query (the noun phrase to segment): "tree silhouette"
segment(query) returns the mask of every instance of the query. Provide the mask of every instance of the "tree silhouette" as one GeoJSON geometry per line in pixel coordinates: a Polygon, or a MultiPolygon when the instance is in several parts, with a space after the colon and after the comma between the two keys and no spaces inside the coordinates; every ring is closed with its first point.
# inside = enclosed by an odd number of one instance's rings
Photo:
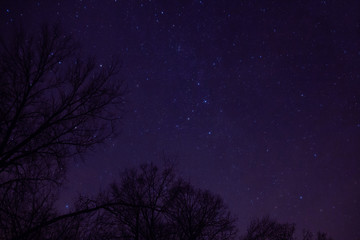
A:
{"type": "Polygon", "coordinates": [[[12,40],[12,45],[8,46],[2,41],[2,52],[0,60],[1,93],[0,120],[0,172],[18,177],[24,174],[19,167],[41,163],[46,163],[48,168],[54,167],[58,168],[63,167],[65,158],[72,156],[96,144],[101,142],[113,133],[114,121],[118,121],[120,116],[109,110],[123,102],[123,82],[109,79],[117,72],[117,66],[115,62],[105,67],[97,67],[92,59],[84,60],[77,50],[76,45],[72,38],[61,34],[58,27],[49,28],[44,26],[38,38],[26,35],[23,31],[17,32],[12,40]]]}
{"type": "MultiPolygon", "coordinates": [[[[7,239],[16,238],[33,227],[38,226],[55,216],[52,204],[56,196],[58,187],[62,182],[65,173],[68,160],[74,156],[97,144],[101,143],[107,138],[115,133],[116,122],[120,120],[125,91],[123,82],[111,78],[118,72],[118,65],[115,61],[107,65],[97,65],[93,59],[82,57],[76,42],[69,36],[62,34],[58,26],[50,27],[44,26],[40,32],[29,35],[23,30],[17,31],[12,37],[1,41],[0,70],[0,221],[0,239],[7,239]]],[[[31,238],[38,238],[33,231],[31,238]]]]}
{"type": "Polygon", "coordinates": [[[286,223],[285,224],[281,224],[274,220],[270,219],[270,217],[262,217],[264,218],[254,220],[250,223],[249,227],[248,227],[246,235],[241,238],[243,240],[292,240],[294,239],[295,225],[286,223]]]}
{"type": "Polygon", "coordinates": [[[323,232],[317,232],[316,237],[317,238],[314,238],[314,234],[308,230],[304,230],[303,233],[303,238],[301,239],[306,240],[332,240],[332,238],[327,236],[327,234],[323,232]]]}
{"type": "MultiPolygon", "coordinates": [[[[267,216],[260,219],[256,219],[252,221],[247,229],[247,233],[239,239],[244,240],[288,240],[299,239],[294,237],[295,229],[295,224],[286,223],[282,224],[278,222],[267,216]]],[[[308,230],[303,230],[302,235],[302,240],[332,240],[332,238],[328,237],[326,233],[320,232],[316,233],[316,238],[314,238],[314,234],[308,230]]]]}
{"type": "Polygon", "coordinates": [[[214,195],[209,192],[196,189],[186,182],[177,177],[174,173],[174,169],[171,165],[160,170],[154,164],[146,164],[137,169],[126,170],[118,183],[112,184],[110,192],[105,198],[111,198],[105,201],[116,202],[121,201],[133,203],[133,205],[117,205],[106,207],[97,217],[93,223],[93,231],[88,232],[85,239],[114,239],[159,240],[163,239],[200,240],[235,239],[236,233],[235,220],[223,203],[220,197],[214,195]]]}
{"type": "Polygon", "coordinates": [[[317,235],[317,240],[332,240],[332,238],[327,236],[327,233],[322,232],[318,232],[317,235]]]}
{"type": "Polygon", "coordinates": [[[189,184],[186,185],[174,190],[178,192],[177,196],[169,207],[168,211],[168,215],[170,222],[176,233],[174,239],[195,240],[215,240],[220,239],[225,240],[232,239],[236,236],[235,219],[230,213],[228,209],[224,204],[221,198],[207,191],[196,189],[189,184]]]}
{"type": "Polygon", "coordinates": [[[175,178],[173,167],[169,166],[160,171],[155,165],[151,164],[141,165],[139,169],[132,169],[124,172],[119,183],[111,185],[111,194],[115,201],[122,200],[126,202],[131,202],[139,207],[115,206],[107,210],[113,215],[113,219],[118,223],[119,233],[122,239],[159,239],[168,239],[170,230],[167,223],[165,213],[174,196],[171,190],[177,187],[181,182],[175,178]]]}

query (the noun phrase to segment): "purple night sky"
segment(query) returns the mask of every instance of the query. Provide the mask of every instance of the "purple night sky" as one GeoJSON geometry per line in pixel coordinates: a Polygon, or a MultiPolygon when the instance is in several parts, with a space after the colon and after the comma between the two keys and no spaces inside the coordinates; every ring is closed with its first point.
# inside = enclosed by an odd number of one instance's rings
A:
{"type": "Polygon", "coordinates": [[[0,23],[2,34],[10,31],[20,23],[30,32],[44,22],[61,22],[64,32],[72,32],[81,43],[84,54],[96,56],[100,64],[117,54],[123,63],[119,77],[124,78],[129,88],[127,108],[119,135],[85,156],[86,162],[71,162],[67,183],[64,188],[58,207],[64,210],[71,205],[77,193],[95,194],[117,178],[119,172],[128,167],[135,167],[144,162],[152,161],[160,165],[162,154],[174,156],[178,164],[178,171],[195,185],[221,195],[231,210],[239,219],[238,224],[241,234],[253,218],[268,214],[282,222],[296,222],[298,234],[302,228],[325,231],[336,240],[354,240],[360,238],[360,15],[360,0],[296,0],[290,1],[226,0],[142,0],[38,0],[2,0],[0,4],[0,23]]]}

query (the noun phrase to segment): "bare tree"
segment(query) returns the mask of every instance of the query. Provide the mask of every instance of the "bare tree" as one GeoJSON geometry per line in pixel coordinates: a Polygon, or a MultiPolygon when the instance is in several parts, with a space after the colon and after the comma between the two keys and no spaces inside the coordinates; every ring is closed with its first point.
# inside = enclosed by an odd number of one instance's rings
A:
{"type": "Polygon", "coordinates": [[[173,239],[192,240],[226,240],[235,239],[236,233],[236,229],[235,225],[236,219],[232,216],[220,197],[213,194],[207,191],[196,189],[189,184],[174,189],[173,191],[176,191],[176,197],[167,210],[167,216],[171,225],[174,230],[174,234],[173,239]]]}
{"type": "Polygon", "coordinates": [[[328,237],[327,233],[318,231],[316,235],[311,232],[312,231],[307,230],[303,230],[303,233],[302,240],[332,240],[332,238],[330,237],[328,237]],[[316,236],[315,238],[313,237],[316,236]]]}
{"type": "Polygon", "coordinates": [[[123,104],[123,82],[111,78],[117,71],[117,66],[115,62],[106,66],[96,65],[92,59],[84,60],[77,51],[76,44],[71,37],[62,35],[57,26],[51,29],[44,27],[38,37],[29,36],[21,31],[16,34],[12,40],[12,46],[7,46],[3,41],[0,59],[1,100],[0,111],[0,173],[6,173],[6,178],[10,175],[22,175],[21,167],[36,162],[45,162],[50,167],[63,167],[65,158],[72,156],[102,141],[113,133],[114,122],[120,119],[120,112],[108,111],[123,104]]]}
{"type": "MultiPolygon", "coordinates": [[[[267,216],[260,219],[257,219],[251,222],[247,230],[247,234],[239,239],[244,240],[289,240],[298,239],[294,237],[295,229],[295,224],[286,223],[282,224],[274,220],[267,216]]],[[[311,231],[307,230],[303,230],[302,235],[302,240],[332,240],[332,238],[328,237],[326,233],[322,232],[318,232],[315,236],[311,231]]]]}
{"type": "Polygon", "coordinates": [[[332,240],[332,238],[330,237],[328,237],[327,233],[322,232],[318,232],[317,235],[317,240],[332,240]]]}
{"type": "Polygon", "coordinates": [[[55,193],[50,190],[43,182],[37,182],[34,184],[21,183],[17,182],[12,188],[12,189],[6,192],[2,191],[0,222],[0,239],[14,239],[18,238],[23,239],[41,239],[42,235],[41,231],[34,232],[29,238],[19,238],[23,233],[45,220],[55,217],[56,213],[53,207],[53,204],[56,199],[55,193]]]}
{"type": "Polygon", "coordinates": [[[173,167],[170,166],[160,170],[153,164],[141,165],[139,170],[133,169],[124,172],[122,176],[119,184],[113,184],[111,187],[111,193],[114,201],[120,200],[133,203],[137,207],[117,206],[107,209],[114,217],[114,221],[118,223],[119,233],[122,239],[146,239],[153,240],[168,239],[168,225],[164,213],[172,197],[169,190],[177,186],[178,182],[175,177],[173,167]]]}
{"type": "Polygon", "coordinates": [[[313,240],[313,233],[311,231],[307,230],[304,229],[302,233],[302,240],[313,240]]]}
{"type": "Polygon", "coordinates": [[[263,217],[265,218],[257,219],[251,222],[247,230],[247,234],[240,239],[244,240],[292,240],[294,239],[295,225],[286,223],[285,224],[281,224],[276,221],[271,219],[268,217],[263,217]]]}
{"type": "MultiPolygon", "coordinates": [[[[43,27],[40,32],[30,35],[21,30],[16,32],[13,37],[1,40],[0,67],[0,219],[0,235],[2,239],[27,239],[18,237],[33,227],[43,225],[55,216],[52,204],[57,193],[57,188],[62,182],[68,160],[74,156],[99,143],[115,133],[116,122],[121,119],[125,90],[123,82],[112,78],[118,72],[118,64],[114,61],[107,65],[97,65],[92,58],[84,59],[81,55],[77,43],[69,36],[62,34],[57,25],[53,27],[43,27]]],[[[38,238],[34,235],[28,238],[38,238]]]]}
{"type": "Polygon", "coordinates": [[[134,169],[126,171],[122,176],[119,183],[111,185],[111,197],[113,202],[121,201],[134,203],[134,206],[119,205],[108,207],[103,214],[103,219],[108,219],[108,222],[103,222],[105,229],[109,225],[115,239],[157,240],[166,239],[198,240],[235,239],[236,232],[235,220],[223,203],[220,197],[214,195],[207,191],[198,190],[194,188],[188,183],[175,176],[173,167],[166,167],[160,171],[154,164],[149,164],[140,166],[140,169],[134,169]],[[114,228],[110,223],[115,223],[116,227],[114,228]]]}

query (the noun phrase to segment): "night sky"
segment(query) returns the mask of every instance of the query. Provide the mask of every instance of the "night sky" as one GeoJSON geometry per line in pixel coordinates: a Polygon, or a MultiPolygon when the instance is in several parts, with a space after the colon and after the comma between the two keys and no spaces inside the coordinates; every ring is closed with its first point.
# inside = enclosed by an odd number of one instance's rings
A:
{"type": "Polygon", "coordinates": [[[100,65],[110,59],[112,55],[120,56],[122,67],[118,77],[125,80],[129,89],[126,106],[127,111],[122,122],[120,134],[84,157],[85,161],[71,162],[67,181],[58,205],[63,210],[70,208],[77,193],[95,194],[117,178],[120,171],[149,161],[161,165],[164,154],[176,160],[180,174],[196,186],[220,194],[231,210],[239,219],[238,224],[241,234],[253,218],[268,214],[282,222],[295,222],[299,233],[303,227],[315,231],[321,230],[338,240],[360,238],[360,31],[360,1],[354,0],[231,1],[209,0],[128,1],[122,0],[50,0],[36,1],[2,0],[0,4],[1,35],[21,24],[31,32],[42,23],[60,22],[65,33],[71,32],[81,43],[84,54],[96,56],[100,65]]]}

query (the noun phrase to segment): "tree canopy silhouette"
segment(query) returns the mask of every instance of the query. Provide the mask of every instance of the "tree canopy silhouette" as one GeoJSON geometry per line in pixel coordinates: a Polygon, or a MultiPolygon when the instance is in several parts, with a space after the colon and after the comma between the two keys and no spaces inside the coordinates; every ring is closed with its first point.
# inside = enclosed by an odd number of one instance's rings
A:
{"type": "Polygon", "coordinates": [[[114,107],[119,107],[123,102],[124,93],[123,82],[111,78],[118,70],[118,66],[115,61],[106,66],[96,65],[94,60],[90,58],[86,59],[80,55],[75,41],[70,37],[62,34],[57,26],[51,28],[43,27],[39,35],[35,34],[30,36],[23,31],[18,31],[11,40],[10,47],[2,40],[2,51],[0,57],[1,98],[0,113],[0,172],[15,175],[20,175],[24,173],[17,167],[43,162],[51,166],[61,167],[65,158],[78,153],[102,141],[113,133],[114,122],[120,119],[119,112],[109,110],[114,107]]]}
{"type": "Polygon", "coordinates": [[[208,191],[197,189],[187,182],[175,176],[173,167],[167,167],[160,169],[152,164],[146,164],[137,169],[126,170],[122,175],[119,182],[112,184],[110,189],[107,194],[102,194],[98,199],[99,202],[129,202],[133,203],[132,205],[118,204],[105,207],[96,216],[92,215],[88,217],[94,220],[89,223],[80,221],[72,225],[77,227],[71,231],[73,234],[71,239],[124,239],[147,240],[165,240],[169,239],[180,240],[227,240],[236,239],[236,220],[225,205],[220,197],[213,194],[208,191]]]}
{"type": "Polygon", "coordinates": [[[54,216],[53,205],[57,187],[62,181],[66,169],[67,163],[70,158],[99,143],[115,133],[116,122],[121,119],[125,93],[124,81],[112,77],[118,72],[119,66],[115,60],[106,65],[98,65],[93,58],[85,57],[81,54],[78,43],[69,35],[64,35],[58,26],[49,27],[44,25],[39,32],[28,34],[22,29],[15,32],[11,37],[1,40],[0,65],[0,213],[0,239],[8,239],[17,236],[28,229],[54,216]]]}
{"type": "MultiPolygon", "coordinates": [[[[295,240],[299,238],[294,237],[296,228],[294,223],[280,223],[276,220],[272,219],[268,216],[262,218],[258,218],[252,221],[248,227],[245,235],[239,238],[242,240],[295,240]]],[[[326,233],[320,232],[317,233],[315,239],[313,233],[308,230],[303,230],[302,237],[299,239],[305,240],[332,240],[332,238],[328,237],[326,233]]]]}
{"type": "Polygon", "coordinates": [[[286,223],[285,224],[281,224],[274,220],[273,220],[269,217],[264,217],[262,218],[253,220],[248,227],[246,235],[241,238],[243,240],[292,240],[294,239],[295,225],[286,223]]]}

